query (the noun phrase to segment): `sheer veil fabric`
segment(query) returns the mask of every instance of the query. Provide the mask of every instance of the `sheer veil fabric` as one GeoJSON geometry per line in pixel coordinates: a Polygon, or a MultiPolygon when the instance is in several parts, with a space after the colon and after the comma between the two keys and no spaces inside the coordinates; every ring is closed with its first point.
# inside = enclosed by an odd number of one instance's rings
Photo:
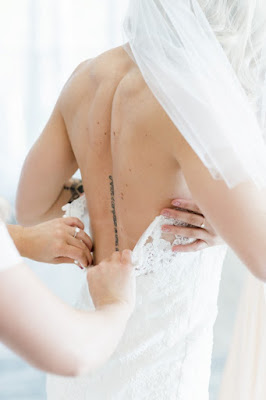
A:
{"type": "MultiPolygon", "coordinates": [[[[253,88],[255,94],[252,102],[239,79],[224,49],[213,30],[200,3],[209,4],[213,0],[131,0],[124,26],[126,37],[128,44],[125,48],[134,59],[140,69],[147,84],[157,99],[181,133],[199,157],[215,179],[223,179],[230,189],[245,181],[251,181],[259,188],[264,188],[266,183],[266,35],[259,55],[254,59],[257,81],[253,88]]],[[[254,278],[250,277],[240,305],[239,315],[235,330],[234,338],[223,383],[220,400],[239,399],[247,399],[259,400],[266,397],[266,386],[259,386],[258,378],[265,371],[266,353],[265,338],[266,326],[266,286],[254,278]]],[[[260,7],[265,19],[266,5],[260,0],[249,0],[245,7],[260,7]]],[[[229,0],[232,12],[247,0],[229,0]]],[[[225,0],[216,0],[210,13],[214,13],[225,4],[225,0]]]]}
{"type": "MultiPolygon", "coordinates": [[[[263,129],[265,122],[265,87],[261,90],[265,77],[264,65],[257,60],[261,83],[258,87],[258,96],[259,110],[253,107],[231,64],[197,0],[131,0],[124,26],[126,37],[135,60],[148,86],[174,123],[215,179],[223,179],[231,189],[241,182],[252,180],[260,189],[266,185],[266,147],[263,138],[263,129]]],[[[216,0],[217,8],[222,0],[216,0]]]]}
{"type": "MultiPolygon", "coordinates": [[[[130,0],[128,11],[124,24],[125,35],[128,42],[125,49],[138,65],[147,84],[173,122],[215,179],[223,179],[230,189],[242,182],[251,181],[259,188],[265,188],[266,184],[266,32],[259,54],[252,62],[256,64],[256,74],[258,78],[253,88],[255,100],[250,100],[200,5],[198,0],[130,0]]],[[[259,7],[263,17],[262,21],[266,23],[266,5],[259,0],[248,0],[253,8],[259,7]]],[[[236,4],[247,0],[230,0],[232,10],[236,4]]],[[[218,9],[225,0],[217,0],[213,7],[218,9]]]]}

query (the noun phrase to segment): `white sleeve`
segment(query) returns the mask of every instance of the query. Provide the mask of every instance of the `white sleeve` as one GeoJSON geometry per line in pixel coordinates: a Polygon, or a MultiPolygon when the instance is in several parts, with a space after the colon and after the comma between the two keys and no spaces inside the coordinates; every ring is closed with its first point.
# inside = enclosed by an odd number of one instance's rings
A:
{"type": "Polygon", "coordinates": [[[6,269],[18,264],[22,262],[22,259],[17,250],[14,243],[11,238],[5,225],[1,220],[0,222],[0,252],[1,250],[0,259],[0,272],[6,269]]]}

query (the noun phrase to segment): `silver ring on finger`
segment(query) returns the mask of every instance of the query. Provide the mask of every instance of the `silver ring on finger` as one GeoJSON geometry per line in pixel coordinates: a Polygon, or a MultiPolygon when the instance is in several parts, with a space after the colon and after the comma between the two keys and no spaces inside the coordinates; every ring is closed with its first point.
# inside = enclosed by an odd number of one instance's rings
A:
{"type": "Polygon", "coordinates": [[[204,220],[200,227],[203,229],[205,229],[205,217],[204,220]]]}
{"type": "Polygon", "coordinates": [[[74,237],[75,239],[80,231],[80,228],[76,227],[75,230],[74,237]]]}
{"type": "Polygon", "coordinates": [[[74,264],[78,266],[79,268],[84,269],[86,268],[82,265],[84,264],[79,263],[79,261],[78,260],[74,260],[74,264]]]}

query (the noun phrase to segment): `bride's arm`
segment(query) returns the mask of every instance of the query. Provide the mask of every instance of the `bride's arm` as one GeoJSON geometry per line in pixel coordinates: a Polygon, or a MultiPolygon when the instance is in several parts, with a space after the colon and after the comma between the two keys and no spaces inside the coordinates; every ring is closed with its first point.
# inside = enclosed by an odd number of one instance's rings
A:
{"type": "Polygon", "coordinates": [[[134,306],[135,281],[129,253],[124,251],[121,258],[120,253],[115,253],[110,260],[104,262],[89,271],[88,277],[91,293],[95,303],[96,311],[77,311],[66,305],[52,294],[35,276],[25,264],[18,265],[0,273],[0,340],[11,348],[36,367],[52,373],[71,376],[87,374],[102,365],[110,356],[118,344],[126,326],[127,321],[134,306]]]}
{"type": "Polygon", "coordinates": [[[51,219],[63,216],[61,207],[69,201],[71,196],[70,191],[63,188],[76,171],[78,167],[68,138],[64,122],[57,103],[50,119],[47,124],[42,133],[30,151],[26,159],[23,167],[17,192],[16,211],[18,222],[23,225],[33,225],[51,219]]]}
{"type": "Polygon", "coordinates": [[[83,71],[83,62],[74,72],[66,84],[61,93],[50,118],[43,131],[30,151],[24,163],[17,192],[16,209],[17,220],[23,226],[32,225],[62,216],[63,214],[61,207],[70,201],[72,196],[71,185],[72,185],[71,178],[78,168],[77,162],[70,143],[67,130],[64,119],[61,112],[62,102],[71,103],[70,108],[76,100],[84,83],[80,77],[83,71]]]}
{"type": "Polygon", "coordinates": [[[222,180],[214,180],[207,169],[195,153],[180,134],[178,137],[179,142],[177,160],[181,167],[192,195],[202,212],[210,222],[218,234],[227,242],[253,274],[266,282],[266,189],[260,191],[251,183],[243,183],[230,190],[222,180]]]}

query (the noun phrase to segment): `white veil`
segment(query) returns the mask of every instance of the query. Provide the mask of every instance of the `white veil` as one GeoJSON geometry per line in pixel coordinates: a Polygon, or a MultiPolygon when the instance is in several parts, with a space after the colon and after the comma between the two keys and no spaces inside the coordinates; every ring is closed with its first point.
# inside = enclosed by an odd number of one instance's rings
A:
{"type": "MultiPolygon", "coordinates": [[[[124,27],[131,51],[138,66],[147,84],[166,112],[215,179],[223,179],[230,188],[244,181],[251,180],[260,188],[266,186],[266,148],[262,133],[262,127],[265,123],[265,91],[258,85],[259,111],[253,107],[236,74],[197,0],[131,0],[124,27]]],[[[265,72],[258,62],[258,72],[261,84],[265,79],[265,72]]]]}
{"type": "MultiPolygon", "coordinates": [[[[126,49],[136,62],[147,84],[152,92],[181,133],[199,157],[215,179],[223,179],[230,189],[244,181],[250,180],[260,188],[265,187],[266,181],[266,148],[265,144],[266,120],[266,39],[262,36],[262,43],[259,54],[255,57],[251,58],[257,79],[252,88],[253,98],[246,89],[229,59],[200,4],[204,3],[209,9],[210,14],[222,8],[226,2],[233,13],[237,14],[237,6],[244,5],[244,9],[254,10],[258,6],[262,8],[262,13],[266,13],[266,0],[131,0],[124,27],[128,44],[126,49]]],[[[251,332],[258,332],[257,327],[266,321],[266,314],[258,311],[266,309],[263,297],[263,285],[260,281],[255,285],[250,282],[252,289],[246,292],[243,299],[235,334],[236,340],[229,359],[229,365],[224,382],[224,390],[221,394],[221,399],[242,399],[243,390],[235,383],[239,381],[248,394],[254,382],[252,371],[247,374],[247,369],[242,367],[249,364],[253,355],[257,354],[256,367],[266,360],[266,338],[251,332]],[[251,293],[258,293],[257,286],[261,288],[259,300],[254,304],[254,318],[252,312],[247,312],[247,303],[251,293]],[[243,326],[247,327],[252,323],[253,330],[243,335],[243,326]],[[238,376],[238,381],[232,378],[238,376]]],[[[266,387],[261,391],[262,397],[255,393],[252,400],[259,400],[266,397],[266,387]]],[[[247,50],[254,45],[247,36],[243,42],[248,43],[247,50]]],[[[258,370],[254,366],[253,375],[258,370]]],[[[243,51],[240,43],[239,52],[243,51]]],[[[265,31],[265,20],[262,24],[265,31]]],[[[234,39],[238,40],[237,34],[234,39]]]]}

